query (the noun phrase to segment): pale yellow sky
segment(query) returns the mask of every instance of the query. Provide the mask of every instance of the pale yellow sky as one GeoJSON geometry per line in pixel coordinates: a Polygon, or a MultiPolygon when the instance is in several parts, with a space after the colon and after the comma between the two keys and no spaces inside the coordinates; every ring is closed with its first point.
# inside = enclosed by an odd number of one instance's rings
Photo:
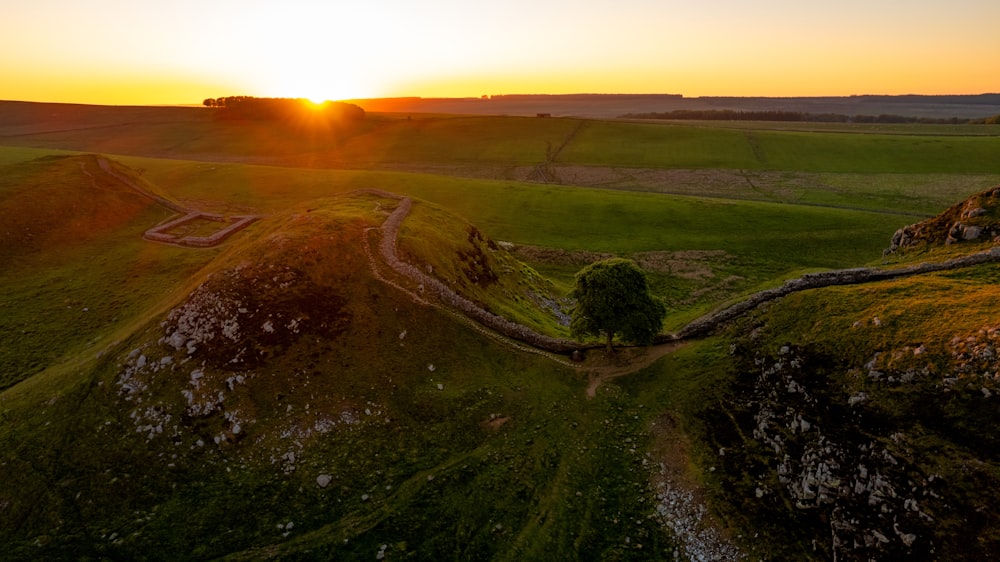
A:
{"type": "Polygon", "coordinates": [[[805,96],[817,95],[986,93],[1000,91],[1000,0],[839,0],[835,2],[804,2],[797,0],[615,0],[530,0],[480,1],[466,0],[367,0],[353,3],[301,0],[182,0],[137,2],[133,0],[0,0],[4,31],[0,36],[0,99],[115,104],[197,104],[204,98],[238,94],[333,99],[398,96],[453,97],[522,93],[678,93],[686,95],[805,96]]]}

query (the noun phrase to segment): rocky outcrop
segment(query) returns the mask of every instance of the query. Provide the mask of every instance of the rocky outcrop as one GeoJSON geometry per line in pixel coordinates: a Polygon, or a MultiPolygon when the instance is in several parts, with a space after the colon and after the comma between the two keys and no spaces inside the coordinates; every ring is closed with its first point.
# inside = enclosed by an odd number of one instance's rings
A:
{"type": "Polygon", "coordinates": [[[753,480],[741,483],[734,494],[740,494],[748,508],[761,518],[794,520],[806,530],[802,536],[812,538],[812,548],[828,558],[857,560],[880,559],[929,559],[935,551],[934,516],[947,509],[946,481],[914,462],[912,427],[887,427],[876,408],[845,394],[828,377],[829,359],[786,345],[773,357],[739,346],[734,352],[745,371],[737,397],[729,406],[736,420],[741,420],[742,432],[720,440],[720,463],[728,477],[753,480]]]}
{"type": "Polygon", "coordinates": [[[955,205],[933,218],[901,228],[894,233],[889,246],[883,253],[887,255],[922,245],[947,245],[971,241],[1000,241],[1000,223],[997,219],[1000,208],[1000,186],[974,195],[961,203],[955,205]]]}

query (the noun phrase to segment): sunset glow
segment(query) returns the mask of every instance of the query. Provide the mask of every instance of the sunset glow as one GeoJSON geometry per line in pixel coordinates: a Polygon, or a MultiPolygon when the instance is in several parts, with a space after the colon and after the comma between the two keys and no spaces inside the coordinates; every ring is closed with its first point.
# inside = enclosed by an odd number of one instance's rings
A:
{"type": "Polygon", "coordinates": [[[237,95],[304,97],[317,100],[391,96],[458,97],[519,93],[678,93],[686,95],[807,96],[811,95],[980,93],[1000,91],[1000,36],[993,27],[1000,18],[1000,3],[994,0],[916,1],[891,0],[808,3],[786,0],[681,2],[642,0],[579,2],[556,0],[542,4],[520,0],[492,4],[447,0],[332,3],[307,0],[203,3],[190,0],[148,3],[107,0],[83,3],[60,0],[38,0],[31,2],[8,2],[4,9],[5,32],[0,37],[0,99],[118,104],[196,104],[206,97],[237,95]]]}

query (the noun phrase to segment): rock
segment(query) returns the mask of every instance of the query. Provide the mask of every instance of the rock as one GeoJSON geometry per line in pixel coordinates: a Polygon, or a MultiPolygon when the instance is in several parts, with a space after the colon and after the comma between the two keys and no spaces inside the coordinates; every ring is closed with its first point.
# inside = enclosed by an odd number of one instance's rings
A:
{"type": "Polygon", "coordinates": [[[977,226],[964,226],[962,230],[962,240],[975,240],[979,238],[982,234],[984,228],[977,226]]]}
{"type": "Polygon", "coordinates": [[[167,343],[173,347],[178,350],[185,346],[187,342],[187,336],[178,330],[173,332],[167,341],[167,343]]]}
{"type": "Polygon", "coordinates": [[[325,488],[329,485],[332,480],[332,476],[328,474],[321,474],[317,476],[316,481],[317,485],[321,488],[325,488]]]}
{"type": "Polygon", "coordinates": [[[979,207],[971,209],[967,209],[962,212],[961,217],[962,219],[966,219],[973,218],[985,215],[987,212],[984,208],[979,207]]]}
{"type": "Polygon", "coordinates": [[[858,392],[848,398],[848,406],[855,406],[864,402],[867,401],[868,397],[867,393],[863,392],[858,392]]]}

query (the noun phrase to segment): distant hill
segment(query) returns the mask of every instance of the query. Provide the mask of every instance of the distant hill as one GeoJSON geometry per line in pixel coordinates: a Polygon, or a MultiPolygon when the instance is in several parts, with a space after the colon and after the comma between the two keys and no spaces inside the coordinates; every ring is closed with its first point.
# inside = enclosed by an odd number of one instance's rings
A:
{"type": "Polygon", "coordinates": [[[529,115],[544,114],[600,118],[613,118],[629,113],[662,112],[681,110],[782,111],[811,113],[827,113],[867,115],[893,114],[911,117],[946,118],[956,117],[966,119],[981,118],[1000,114],[1000,93],[973,95],[908,95],[898,96],[868,95],[837,97],[699,97],[689,98],[674,94],[507,95],[478,98],[397,98],[349,100],[369,111],[392,112],[529,115]]]}

